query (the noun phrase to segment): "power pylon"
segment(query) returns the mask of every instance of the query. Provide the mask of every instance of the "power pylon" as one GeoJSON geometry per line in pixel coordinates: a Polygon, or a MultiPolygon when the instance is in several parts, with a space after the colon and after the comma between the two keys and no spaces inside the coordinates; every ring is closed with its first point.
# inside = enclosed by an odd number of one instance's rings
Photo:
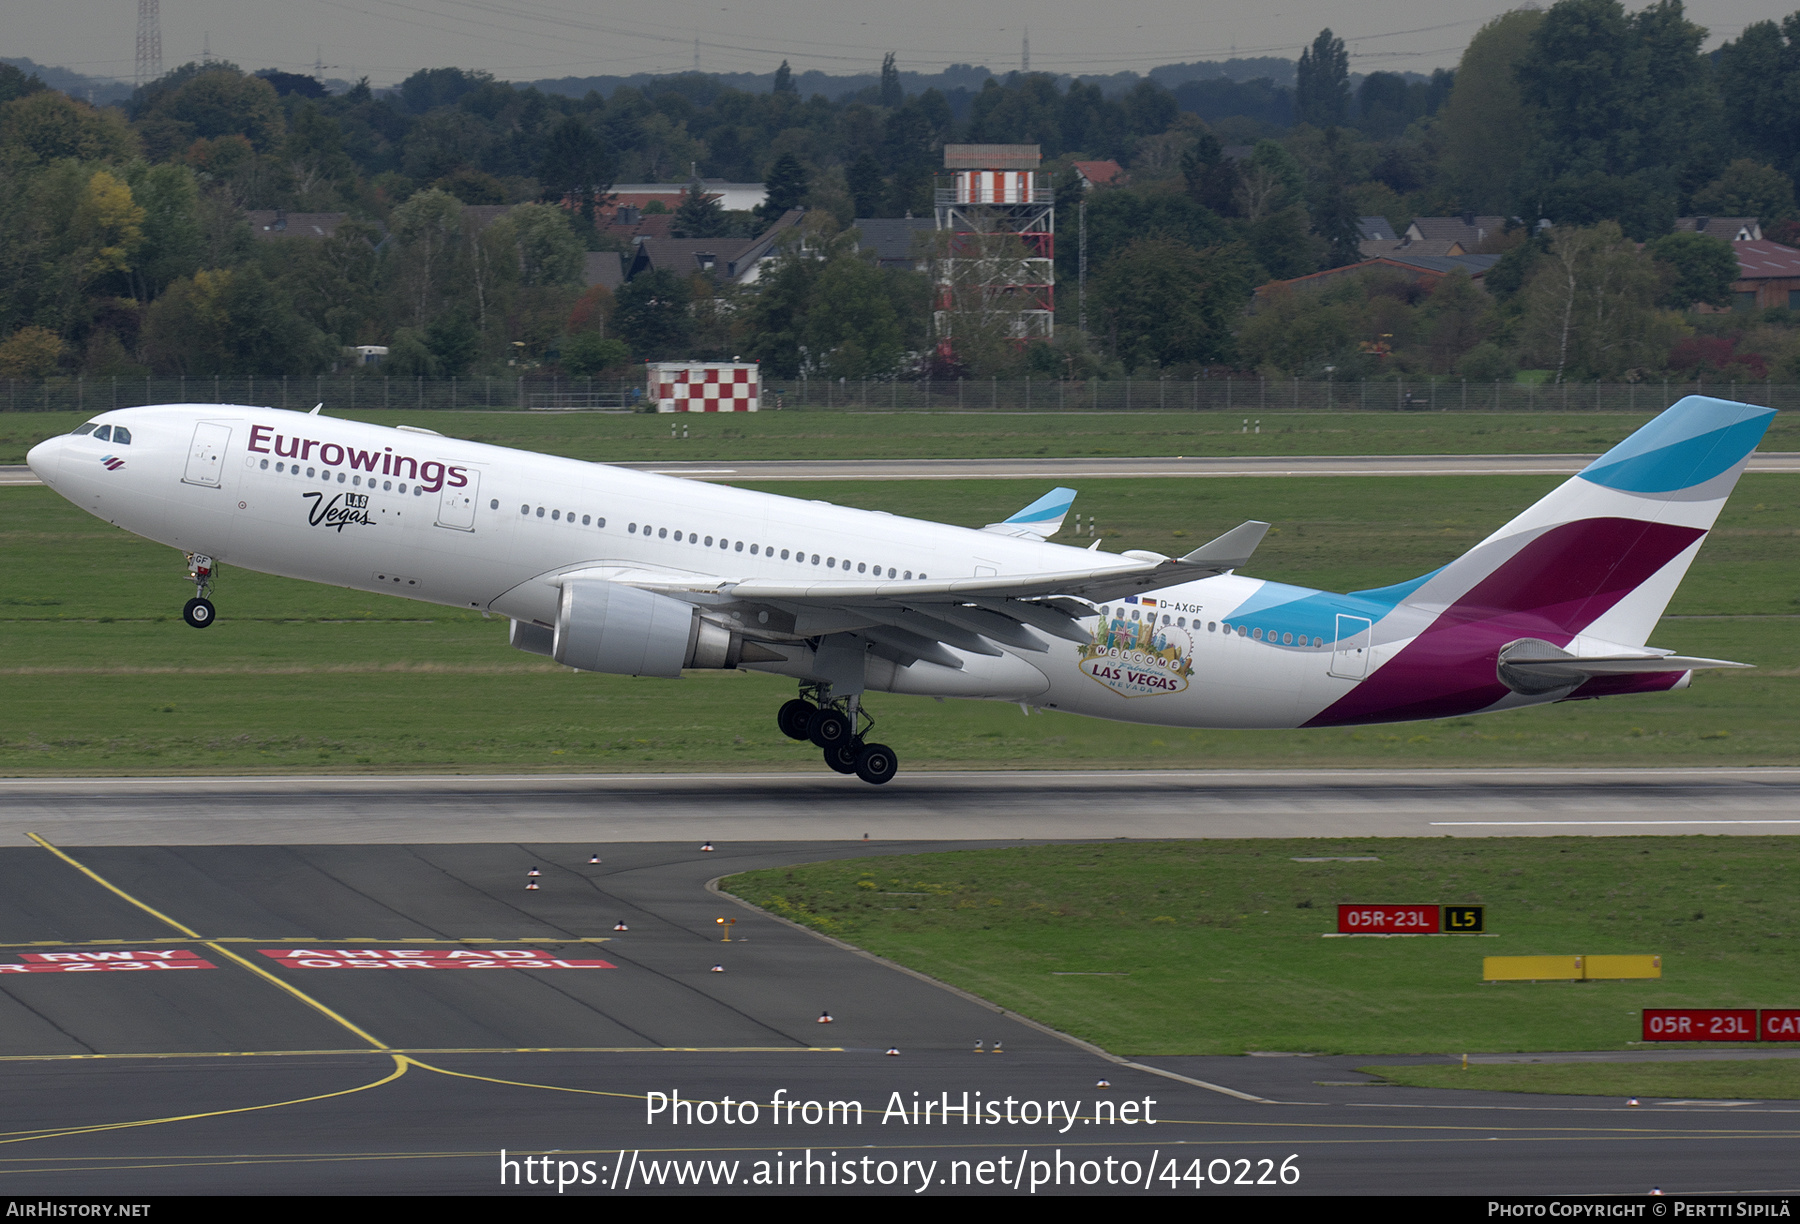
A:
{"type": "Polygon", "coordinates": [[[135,63],[135,84],[140,87],[159,78],[163,74],[159,8],[161,0],[137,0],[138,16],[135,63]]]}

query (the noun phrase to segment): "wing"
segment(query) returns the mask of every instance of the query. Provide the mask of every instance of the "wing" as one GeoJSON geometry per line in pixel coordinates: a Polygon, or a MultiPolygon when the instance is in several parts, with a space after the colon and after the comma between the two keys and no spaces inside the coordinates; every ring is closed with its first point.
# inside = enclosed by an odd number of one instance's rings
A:
{"type": "Polygon", "coordinates": [[[1094,612],[1093,604],[1230,572],[1246,562],[1267,531],[1269,524],[1251,520],[1177,559],[1146,552],[1092,555],[1092,565],[1054,572],[930,581],[821,581],[797,583],[763,578],[676,577],[639,571],[581,570],[562,574],[558,580],[601,578],[687,600],[731,618],[729,627],[752,641],[789,642],[833,633],[856,632],[870,639],[878,652],[906,666],[921,659],[960,670],[962,663],[946,646],[976,654],[999,655],[1002,647],[1035,652],[1047,651],[1052,637],[1082,643],[1092,636],[1078,622],[1094,612]]]}

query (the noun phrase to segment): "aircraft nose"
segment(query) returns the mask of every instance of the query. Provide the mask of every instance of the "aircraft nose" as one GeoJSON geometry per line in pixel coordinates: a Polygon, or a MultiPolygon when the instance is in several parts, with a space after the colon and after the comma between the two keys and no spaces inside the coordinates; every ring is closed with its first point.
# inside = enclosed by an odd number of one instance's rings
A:
{"type": "Polygon", "coordinates": [[[66,443],[65,437],[59,436],[45,440],[32,448],[27,455],[27,464],[35,475],[47,485],[54,486],[60,473],[60,462],[66,443]]]}

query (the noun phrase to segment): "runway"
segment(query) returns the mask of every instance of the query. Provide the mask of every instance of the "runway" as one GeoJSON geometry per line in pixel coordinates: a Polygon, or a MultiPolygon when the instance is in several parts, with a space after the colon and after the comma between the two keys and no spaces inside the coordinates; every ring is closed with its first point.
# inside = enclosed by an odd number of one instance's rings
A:
{"type": "Polygon", "coordinates": [[[719,841],[707,852],[696,843],[127,847],[32,845],[0,849],[0,964],[48,967],[0,974],[0,1190],[9,1195],[559,1193],[537,1177],[554,1169],[568,1193],[1644,1194],[1791,1190],[1800,1105],[1785,1102],[1689,1103],[1432,1091],[1386,1086],[1354,1070],[1367,1062],[1442,1061],[1386,1057],[1116,1058],[711,892],[713,877],[806,859],[969,846],[970,841],[890,844],[719,841]],[[189,972],[107,971],[160,958],[189,964],[189,972]],[[720,941],[722,916],[737,918],[731,943],[720,941]],[[675,1097],[713,1108],[675,1111],[675,1097]]]}
{"type": "Polygon", "coordinates": [[[448,776],[353,776],[0,780],[0,845],[20,845],[32,831],[65,845],[293,845],[706,840],[846,842],[1050,840],[1101,838],[1668,835],[1800,833],[1800,768],[1725,769],[911,772],[880,788],[828,773],[448,776]]]}
{"type": "MultiPolygon", "coordinates": [[[[1598,455],[1590,454],[1494,455],[1198,457],[870,460],[843,461],[625,462],[614,466],[709,481],[732,482],[803,481],[848,479],[867,480],[1045,479],[1277,477],[1574,474],[1598,455]]],[[[1746,470],[1752,472],[1800,473],[1800,451],[1753,454],[1746,470]]],[[[0,486],[41,484],[30,469],[20,464],[0,466],[0,486]]]]}

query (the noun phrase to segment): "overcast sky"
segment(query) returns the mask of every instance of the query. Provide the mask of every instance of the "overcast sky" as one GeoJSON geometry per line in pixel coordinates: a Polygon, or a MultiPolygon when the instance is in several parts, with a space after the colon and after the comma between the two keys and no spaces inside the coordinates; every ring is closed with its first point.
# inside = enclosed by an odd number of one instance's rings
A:
{"type": "MultiPolygon", "coordinates": [[[[450,65],[487,70],[504,79],[678,71],[692,67],[697,33],[702,70],[769,72],[785,57],[796,71],[817,69],[836,74],[872,70],[890,49],[903,69],[933,72],[960,61],[1001,70],[1018,67],[1028,22],[1032,69],[1057,72],[1141,71],[1163,63],[1257,55],[1293,56],[1325,26],[1349,45],[1352,71],[1453,68],[1464,44],[1485,21],[1517,5],[1503,0],[1274,0],[1265,4],[1200,0],[905,0],[501,0],[160,0],[164,67],[200,58],[202,47],[247,69],[307,70],[321,58],[329,76],[391,84],[422,68],[450,65]]],[[[133,75],[137,5],[131,0],[0,0],[0,54],[127,80],[133,75]]],[[[1735,37],[1746,23],[1784,16],[1784,10],[1751,0],[1694,0],[1688,15],[1711,31],[1710,47],[1735,37]]]]}

